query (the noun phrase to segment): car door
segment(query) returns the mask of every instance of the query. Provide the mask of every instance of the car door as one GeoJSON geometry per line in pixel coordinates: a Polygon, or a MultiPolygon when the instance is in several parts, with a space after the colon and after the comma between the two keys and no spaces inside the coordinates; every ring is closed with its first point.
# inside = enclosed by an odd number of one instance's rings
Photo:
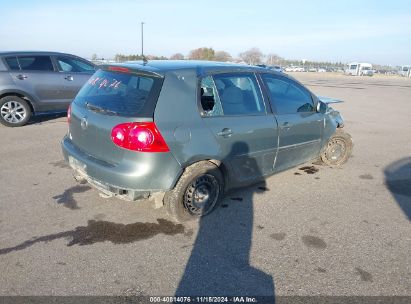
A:
{"type": "Polygon", "coordinates": [[[267,106],[263,99],[257,79],[253,73],[232,73],[228,74],[218,74],[201,79],[201,92],[202,118],[204,122],[214,135],[220,149],[222,161],[229,170],[231,186],[237,186],[260,178],[273,172],[273,165],[277,150],[278,135],[277,122],[274,116],[266,112],[267,106]]]}
{"type": "Polygon", "coordinates": [[[57,78],[56,79],[57,74],[52,62],[51,57],[47,55],[26,55],[20,56],[7,57],[6,60],[10,68],[10,74],[17,86],[21,91],[26,92],[31,96],[36,99],[36,111],[42,111],[56,110],[59,108],[59,104],[61,93],[61,86],[57,78]]]}
{"type": "Polygon", "coordinates": [[[74,98],[78,92],[81,88],[95,72],[95,66],[89,62],[73,56],[64,55],[60,55],[53,58],[59,71],[59,80],[62,86],[62,98],[66,103],[70,103],[74,98]]]}
{"type": "Polygon", "coordinates": [[[262,78],[269,93],[271,103],[276,115],[279,127],[279,143],[278,152],[274,167],[275,172],[281,171],[313,159],[318,156],[321,148],[321,141],[323,129],[323,115],[316,111],[310,92],[297,82],[287,77],[273,74],[263,74],[262,78]]]}

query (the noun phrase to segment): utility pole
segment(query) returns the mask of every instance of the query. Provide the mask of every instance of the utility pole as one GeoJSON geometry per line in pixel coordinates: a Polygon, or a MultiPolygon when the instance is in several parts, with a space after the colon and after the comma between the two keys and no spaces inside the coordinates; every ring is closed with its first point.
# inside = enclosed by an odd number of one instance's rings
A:
{"type": "Polygon", "coordinates": [[[144,43],[143,28],[144,22],[141,22],[141,56],[144,57],[144,43]]]}

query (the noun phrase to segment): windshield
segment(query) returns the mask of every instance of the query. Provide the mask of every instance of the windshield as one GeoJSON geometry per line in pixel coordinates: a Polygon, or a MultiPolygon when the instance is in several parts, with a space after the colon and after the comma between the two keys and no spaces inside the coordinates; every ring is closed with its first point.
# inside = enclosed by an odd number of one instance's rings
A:
{"type": "Polygon", "coordinates": [[[121,73],[98,70],[80,90],[74,102],[92,109],[98,109],[104,112],[114,114],[125,116],[138,116],[143,110],[147,101],[153,96],[155,83],[158,79],[147,76],[143,76],[127,73],[121,73]]]}

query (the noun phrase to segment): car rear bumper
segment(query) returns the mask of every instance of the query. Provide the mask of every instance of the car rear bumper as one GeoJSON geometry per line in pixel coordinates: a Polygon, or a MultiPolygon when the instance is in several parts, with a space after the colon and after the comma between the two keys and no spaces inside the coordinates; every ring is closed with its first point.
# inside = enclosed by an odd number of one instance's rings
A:
{"type": "Polygon", "coordinates": [[[155,192],[163,192],[173,188],[182,171],[181,167],[171,153],[150,153],[149,157],[144,157],[144,163],[136,163],[126,159],[119,164],[112,164],[97,159],[76,147],[66,135],[61,142],[62,150],[65,159],[74,170],[76,175],[85,179],[101,191],[121,195],[125,192],[135,196],[142,196],[155,192]]]}

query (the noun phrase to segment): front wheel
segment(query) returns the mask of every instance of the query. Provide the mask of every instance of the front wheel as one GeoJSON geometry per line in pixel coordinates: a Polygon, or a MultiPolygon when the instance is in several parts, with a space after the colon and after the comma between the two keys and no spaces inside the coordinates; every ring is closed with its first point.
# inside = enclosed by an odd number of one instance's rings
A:
{"type": "Polygon", "coordinates": [[[22,126],[26,124],[30,118],[31,114],[31,110],[29,104],[23,99],[19,97],[15,96],[7,96],[0,99],[0,123],[6,126],[11,127],[17,127],[22,126]]]}
{"type": "Polygon", "coordinates": [[[329,140],[322,152],[320,156],[322,162],[327,165],[336,166],[344,164],[352,154],[353,144],[351,136],[347,133],[343,132],[341,129],[337,129],[337,130],[334,134],[329,140]]]}
{"type": "Polygon", "coordinates": [[[210,213],[217,205],[224,188],[223,185],[223,177],[218,167],[213,163],[206,161],[201,161],[186,168],[173,190],[166,193],[164,199],[168,212],[174,220],[181,222],[202,217],[210,213]]]}

